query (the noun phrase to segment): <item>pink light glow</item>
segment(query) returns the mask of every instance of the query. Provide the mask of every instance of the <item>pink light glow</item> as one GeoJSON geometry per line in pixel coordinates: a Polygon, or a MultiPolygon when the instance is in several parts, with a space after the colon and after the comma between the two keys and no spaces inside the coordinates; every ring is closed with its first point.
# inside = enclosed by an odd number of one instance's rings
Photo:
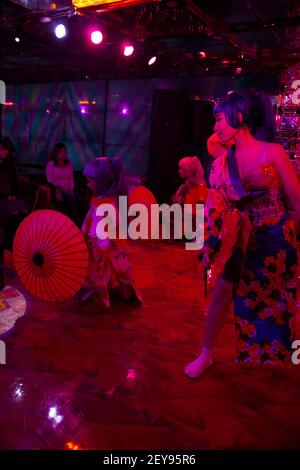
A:
{"type": "Polygon", "coordinates": [[[126,46],[125,46],[124,50],[124,54],[125,56],[129,56],[133,54],[134,50],[134,47],[130,45],[126,46]]]}
{"type": "Polygon", "coordinates": [[[127,377],[127,380],[135,380],[137,375],[136,371],[133,369],[128,369],[127,375],[126,379],[127,377]]]}
{"type": "Polygon", "coordinates": [[[90,38],[91,36],[91,42],[96,45],[101,43],[103,39],[103,35],[102,34],[99,30],[96,30],[92,32],[90,38]]]}
{"type": "Polygon", "coordinates": [[[121,111],[121,114],[124,115],[128,115],[129,110],[127,109],[129,108],[124,106],[121,111]]]}

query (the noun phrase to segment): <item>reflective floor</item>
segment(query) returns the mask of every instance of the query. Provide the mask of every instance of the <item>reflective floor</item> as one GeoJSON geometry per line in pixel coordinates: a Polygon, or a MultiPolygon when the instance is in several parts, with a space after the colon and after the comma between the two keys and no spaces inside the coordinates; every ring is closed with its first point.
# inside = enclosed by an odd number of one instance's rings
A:
{"type": "MultiPolygon", "coordinates": [[[[205,320],[202,276],[195,252],[184,251],[183,244],[151,243],[134,245],[132,255],[136,280],[144,298],[144,307],[115,303],[111,313],[104,312],[94,304],[79,306],[71,302],[60,304],[46,304],[26,294],[28,301],[27,314],[18,320],[14,329],[3,337],[7,348],[7,365],[0,365],[0,449],[237,449],[260,448],[274,449],[300,448],[300,365],[286,370],[244,370],[234,363],[235,334],[231,314],[218,342],[217,363],[198,380],[188,380],[183,373],[183,366],[197,354],[205,320]]],[[[6,280],[24,292],[15,276],[6,280]]]]}

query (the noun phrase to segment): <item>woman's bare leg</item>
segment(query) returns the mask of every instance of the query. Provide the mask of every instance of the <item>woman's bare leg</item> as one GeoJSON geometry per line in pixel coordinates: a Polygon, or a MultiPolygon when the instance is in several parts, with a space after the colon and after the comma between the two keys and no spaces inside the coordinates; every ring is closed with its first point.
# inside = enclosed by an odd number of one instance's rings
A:
{"type": "Polygon", "coordinates": [[[229,307],[233,297],[233,284],[222,279],[218,279],[215,288],[211,302],[208,309],[204,335],[203,347],[200,354],[197,359],[190,363],[185,368],[185,372],[189,377],[194,378],[202,374],[213,362],[213,350],[218,336],[226,320],[229,307]]]}

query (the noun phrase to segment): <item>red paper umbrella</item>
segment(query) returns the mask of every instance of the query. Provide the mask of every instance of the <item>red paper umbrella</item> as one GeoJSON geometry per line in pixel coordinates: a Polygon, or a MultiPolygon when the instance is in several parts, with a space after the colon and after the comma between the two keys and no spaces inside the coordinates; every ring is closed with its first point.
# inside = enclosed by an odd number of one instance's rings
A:
{"type": "Polygon", "coordinates": [[[150,213],[151,211],[151,204],[157,204],[157,201],[155,197],[151,191],[144,186],[138,186],[129,194],[128,199],[128,206],[130,206],[137,203],[145,205],[150,213]]]}
{"type": "MultiPolygon", "coordinates": [[[[134,204],[142,204],[147,207],[148,215],[148,237],[150,240],[151,236],[151,205],[153,204],[157,204],[157,201],[155,197],[151,191],[144,186],[138,186],[129,194],[128,199],[128,207],[132,206],[134,204]]],[[[129,222],[131,220],[130,216],[129,218],[129,222]]]]}
{"type": "Polygon", "coordinates": [[[50,210],[40,210],[32,213],[22,221],[15,235],[13,248],[14,260],[17,272],[26,289],[34,295],[46,301],[61,301],[66,300],[76,293],[84,283],[87,274],[89,257],[87,247],[83,235],[74,223],[62,213],[50,210]]]}

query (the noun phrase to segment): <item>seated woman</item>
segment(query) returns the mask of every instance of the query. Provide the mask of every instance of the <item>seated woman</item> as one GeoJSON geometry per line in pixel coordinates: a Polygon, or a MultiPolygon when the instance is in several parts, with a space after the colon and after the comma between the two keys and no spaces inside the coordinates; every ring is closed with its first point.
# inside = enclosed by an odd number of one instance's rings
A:
{"type": "Polygon", "coordinates": [[[54,198],[55,202],[62,205],[67,215],[71,215],[74,209],[74,174],[72,165],[68,157],[66,146],[62,143],[56,143],[50,156],[50,160],[47,165],[46,172],[47,182],[54,186],[54,198]]]}

